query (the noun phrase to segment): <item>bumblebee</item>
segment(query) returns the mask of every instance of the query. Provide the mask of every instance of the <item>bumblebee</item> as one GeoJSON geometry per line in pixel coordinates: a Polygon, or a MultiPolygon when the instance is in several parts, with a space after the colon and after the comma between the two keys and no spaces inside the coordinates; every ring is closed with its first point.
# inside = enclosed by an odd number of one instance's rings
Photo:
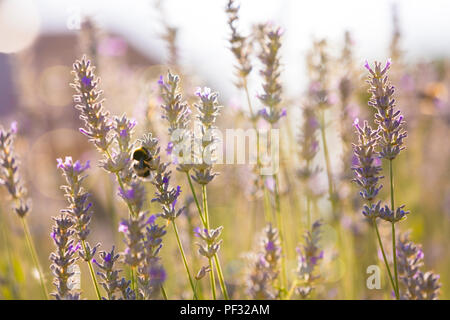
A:
{"type": "Polygon", "coordinates": [[[150,171],[153,170],[150,164],[153,158],[149,151],[145,148],[141,147],[133,151],[133,159],[135,163],[133,167],[136,174],[140,177],[147,177],[150,175],[150,171]]]}

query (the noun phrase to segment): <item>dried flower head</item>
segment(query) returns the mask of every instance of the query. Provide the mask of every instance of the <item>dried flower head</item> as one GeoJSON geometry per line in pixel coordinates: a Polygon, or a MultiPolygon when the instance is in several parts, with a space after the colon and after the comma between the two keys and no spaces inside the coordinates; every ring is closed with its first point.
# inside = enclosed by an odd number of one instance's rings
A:
{"type": "Polygon", "coordinates": [[[163,110],[162,118],[167,120],[169,126],[168,130],[172,145],[171,149],[171,153],[178,163],[179,164],[177,169],[184,172],[188,172],[191,168],[190,152],[190,143],[186,151],[183,143],[192,141],[188,130],[189,126],[191,110],[186,102],[182,100],[182,95],[179,86],[180,79],[178,75],[172,75],[169,70],[166,82],[164,80],[162,75],[158,82],[160,89],[160,95],[164,103],[160,106],[163,110]],[[172,152],[174,150],[179,150],[175,153],[172,152]]]}
{"type": "Polygon", "coordinates": [[[282,31],[281,28],[271,28],[266,30],[262,50],[259,57],[264,68],[260,72],[263,77],[263,93],[258,96],[259,99],[265,107],[260,110],[260,114],[265,120],[271,124],[276,124],[282,117],[286,115],[286,110],[279,110],[279,106],[281,99],[282,87],[280,81],[280,52],[282,31]]]}
{"type": "Polygon", "coordinates": [[[21,181],[21,178],[19,172],[19,161],[14,151],[14,139],[17,132],[17,123],[13,122],[11,125],[9,130],[6,130],[2,127],[0,127],[0,185],[3,185],[14,200],[14,211],[23,219],[30,210],[30,205],[31,201],[26,196],[27,192],[21,181]]]}
{"type": "Polygon", "coordinates": [[[197,228],[194,230],[195,236],[203,240],[202,243],[196,243],[199,247],[199,254],[209,259],[213,258],[216,253],[220,250],[220,246],[222,241],[219,237],[222,231],[223,227],[221,226],[215,229],[205,229],[197,228]]]}
{"type": "Polygon", "coordinates": [[[228,24],[230,28],[231,32],[231,36],[229,40],[230,44],[230,48],[237,61],[238,65],[237,64],[236,68],[238,79],[238,83],[237,81],[236,85],[239,89],[246,85],[247,77],[252,69],[250,60],[251,44],[248,38],[239,33],[237,26],[239,19],[239,12],[240,6],[236,4],[235,0],[229,0],[226,7],[226,12],[228,16],[228,24]]]}
{"type": "Polygon", "coordinates": [[[198,111],[197,119],[200,121],[201,136],[196,144],[197,149],[194,155],[195,160],[194,169],[194,175],[192,175],[192,179],[199,184],[206,185],[213,180],[218,173],[213,172],[213,165],[216,160],[216,151],[218,138],[215,132],[216,127],[215,124],[221,108],[218,101],[218,92],[212,92],[210,88],[205,87],[204,89],[198,88],[196,94],[201,101],[195,105],[198,111]]]}
{"type": "Polygon", "coordinates": [[[55,277],[54,282],[57,291],[52,294],[57,300],[77,300],[80,298],[80,294],[71,288],[70,282],[70,278],[74,275],[73,268],[77,260],[75,247],[74,244],[75,242],[72,236],[75,233],[74,228],[74,222],[72,217],[61,213],[61,215],[53,218],[55,223],[53,227],[51,235],[57,250],[50,255],[50,259],[52,263],[50,267],[55,277]]]}
{"type": "Polygon", "coordinates": [[[277,229],[273,228],[270,223],[264,230],[265,234],[261,244],[263,249],[251,257],[251,263],[248,276],[247,277],[247,292],[252,299],[275,299],[278,295],[275,289],[276,287],[275,281],[280,271],[280,265],[281,249],[277,229]]]}
{"type": "Polygon", "coordinates": [[[316,274],[315,270],[319,262],[323,257],[324,253],[319,244],[321,231],[322,221],[317,221],[313,223],[310,231],[307,231],[306,235],[304,236],[305,242],[302,248],[298,248],[298,275],[301,285],[297,289],[298,294],[303,298],[307,298],[311,293],[315,287],[315,282],[320,276],[316,274]]]}

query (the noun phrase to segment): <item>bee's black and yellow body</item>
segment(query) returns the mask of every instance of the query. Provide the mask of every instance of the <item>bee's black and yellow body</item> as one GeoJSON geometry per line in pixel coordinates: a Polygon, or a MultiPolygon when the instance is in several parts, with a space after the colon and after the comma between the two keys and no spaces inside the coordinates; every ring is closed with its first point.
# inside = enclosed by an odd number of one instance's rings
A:
{"type": "Polygon", "coordinates": [[[133,167],[136,174],[141,177],[148,177],[150,174],[151,169],[150,162],[153,159],[149,151],[143,147],[140,147],[133,152],[133,160],[135,160],[135,163],[133,167]]]}

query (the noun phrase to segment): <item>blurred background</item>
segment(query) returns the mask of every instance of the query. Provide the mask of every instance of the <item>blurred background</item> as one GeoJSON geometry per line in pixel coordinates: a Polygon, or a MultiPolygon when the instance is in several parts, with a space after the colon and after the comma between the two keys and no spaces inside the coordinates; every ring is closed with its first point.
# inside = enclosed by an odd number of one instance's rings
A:
{"type": "MultiPolygon", "coordinates": [[[[71,155],[76,159],[96,161],[100,155],[78,130],[81,123],[74,108],[71,70],[73,62],[85,53],[97,68],[106,101],[104,106],[114,115],[126,114],[138,120],[138,136],[151,129],[166,144],[166,129],[160,122],[157,79],[169,69],[184,75],[182,83],[186,98],[191,102],[195,87],[207,85],[220,93],[220,101],[225,106],[220,128],[250,127],[243,117],[247,112],[245,98],[234,86],[234,58],[229,49],[229,32],[224,0],[106,1],[0,0],[0,125],[8,128],[12,121],[17,121],[19,130],[16,149],[22,164],[21,168],[33,205],[29,220],[46,276],[51,279],[48,257],[54,247],[49,236],[53,217],[67,204],[59,187],[63,181],[56,167],[56,158],[71,155]]],[[[245,34],[253,34],[255,25],[268,22],[282,27],[284,31],[282,51],[284,98],[288,113],[284,130],[292,137],[298,135],[301,119],[300,109],[309,86],[307,55],[315,41],[325,39],[333,62],[331,88],[338,98],[340,81],[347,73],[341,59],[346,45],[351,48],[351,63],[356,71],[351,73],[354,86],[351,119],[342,124],[338,103],[329,116],[332,166],[337,179],[345,169],[345,149],[340,140],[340,127],[350,127],[354,117],[366,118],[368,97],[364,61],[393,59],[391,80],[397,89],[398,106],[405,115],[408,128],[407,149],[397,161],[397,203],[405,203],[412,213],[402,227],[403,232],[411,228],[413,240],[424,245],[426,267],[441,274],[443,298],[450,298],[450,257],[447,245],[450,228],[450,157],[449,138],[450,110],[448,92],[450,85],[450,12],[449,1],[356,1],[242,0],[239,29],[245,34]]],[[[261,210],[248,192],[250,169],[245,166],[220,166],[221,175],[210,191],[211,212],[217,224],[225,227],[223,255],[226,275],[238,296],[245,267],[244,253],[253,249],[263,225],[261,210]]],[[[342,214],[340,228],[327,225],[323,241],[329,257],[324,268],[324,288],[320,296],[327,298],[385,298],[385,292],[371,292],[365,288],[365,269],[368,264],[358,265],[357,258],[361,253],[355,244],[367,240],[357,223],[363,221],[358,200],[354,200],[342,214]],[[347,248],[336,248],[336,237],[346,230],[354,232],[352,253],[343,253],[347,248]]],[[[94,201],[95,215],[91,243],[101,242],[107,250],[114,243],[122,250],[121,238],[117,233],[117,219],[126,215],[126,209],[116,195],[114,179],[93,165],[87,182],[94,201]]],[[[33,279],[33,270],[19,263],[27,254],[20,227],[10,211],[6,193],[0,190],[0,212],[9,227],[12,243],[2,243],[0,254],[12,256],[17,284],[16,292],[8,286],[2,286],[3,298],[34,298],[28,293],[39,290],[33,279]]],[[[299,186],[290,180],[288,169],[281,178],[284,190],[283,209],[293,222],[301,222],[295,203],[299,186]]],[[[284,150],[284,167],[295,170],[297,156],[295,144],[291,143],[284,150]]],[[[294,225],[289,241],[292,251],[289,267],[295,269],[295,247],[301,239],[301,229],[294,225]]],[[[171,234],[163,250],[163,260],[179,259],[171,234]]],[[[347,178],[340,186],[340,196],[353,199],[358,194],[347,178]]],[[[183,298],[184,278],[169,277],[170,288],[183,298]]],[[[188,213],[185,223],[187,249],[196,260],[188,213]]],[[[250,84],[251,97],[262,91],[258,72],[252,72],[250,84]]],[[[327,219],[328,203],[325,196],[317,202],[317,216],[327,219]]],[[[86,276],[82,289],[90,296],[94,294],[86,276]]],[[[320,177],[317,188],[321,191],[326,184],[326,174],[320,177]]],[[[177,265],[172,265],[167,272],[175,275],[177,265]]],[[[2,262],[0,270],[5,271],[6,264],[2,262]]]]}

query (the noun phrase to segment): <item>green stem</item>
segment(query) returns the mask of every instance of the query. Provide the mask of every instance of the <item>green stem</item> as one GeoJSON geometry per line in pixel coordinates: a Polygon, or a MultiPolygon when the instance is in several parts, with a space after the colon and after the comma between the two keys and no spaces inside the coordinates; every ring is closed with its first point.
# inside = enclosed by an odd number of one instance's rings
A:
{"type": "Polygon", "coordinates": [[[168,297],[165,290],[163,285],[161,285],[161,292],[164,299],[164,300],[168,300],[168,297]]]}
{"type": "MultiPolygon", "coordinates": [[[[260,139],[259,131],[257,128],[256,122],[252,106],[246,78],[243,78],[243,85],[246,96],[249,109],[253,128],[256,132],[257,154],[257,166],[260,170],[261,167],[260,152],[260,147],[259,143],[260,139]]],[[[264,182],[262,187],[264,194],[264,211],[265,215],[266,223],[271,223],[272,219],[272,213],[268,211],[271,209],[266,187],[264,182]]]]}
{"type": "Polygon", "coordinates": [[[178,230],[174,219],[172,222],[172,223],[177,242],[182,258],[188,277],[194,296],[195,299],[198,299],[197,296],[194,284],[192,278],[187,261],[179,236],[178,230]]]}
{"type": "Polygon", "coordinates": [[[245,77],[243,80],[243,85],[246,96],[249,109],[252,120],[253,123],[254,121],[254,115],[251,102],[250,95],[248,89],[247,80],[245,77]]]}
{"type": "Polygon", "coordinates": [[[296,288],[298,283],[298,279],[294,280],[289,291],[288,292],[287,297],[286,295],[286,300],[290,300],[295,291],[296,288]]]}
{"type": "MultiPolygon", "coordinates": [[[[307,228],[308,230],[311,226],[311,205],[310,192],[311,191],[307,190],[306,199],[306,204],[307,222],[307,228]]],[[[305,170],[309,171],[310,169],[310,160],[307,160],[307,169],[305,170]]]]}
{"type": "Polygon", "coordinates": [[[46,300],[48,299],[48,293],[47,289],[45,285],[45,282],[43,274],[38,258],[34,244],[28,226],[26,219],[24,217],[20,217],[20,218],[22,222],[25,235],[27,244],[30,251],[31,256],[39,275],[40,287],[41,285],[42,292],[46,300]]]}
{"type": "Polygon", "coordinates": [[[333,178],[332,175],[330,158],[328,148],[326,136],[325,123],[325,111],[321,109],[321,123],[320,127],[323,147],[326,167],[328,182],[328,190],[331,204],[333,217],[336,218],[336,210],[334,196],[333,178]]]}
{"type": "Polygon", "coordinates": [[[385,253],[381,239],[376,221],[375,217],[372,221],[374,225],[376,232],[378,241],[382,254],[385,265],[387,269],[391,284],[396,295],[397,295],[397,291],[396,286],[393,279],[385,253]]]}
{"type": "MultiPolygon", "coordinates": [[[[215,253],[214,257],[216,264],[217,271],[218,273],[219,281],[223,295],[224,295],[224,299],[228,300],[229,298],[222,271],[219,261],[218,255],[219,254],[215,253]]],[[[205,228],[209,230],[210,226],[209,225],[209,214],[207,200],[207,194],[206,185],[202,185],[202,192],[203,204],[205,220],[205,228]]],[[[211,266],[210,276],[214,277],[214,271],[213,266],[211,263],[211,258],[210,261],[210,268],[211,266]]],[[[215,290],[215,284],[214,286],[214,292],[215,290]]]]}
{"type": "Polygon", "coordinates": [[[227,290],[225,282],[224,283],[224,278],[220,262],[217,252],[214,256],[214,258],[218,275],[219,279],[219,281],[224,297],[225,300],[229,300],[229,296],[227,290]]]}
{"type": "MultiPolygon", "coordinates": [[[[281,262],[280,283],[280,289],[283,294],[287,293],[286,292],[287,284],[287,275],[285,258],[286,250],[286,246],[283,228],[281,213],[280,201],[279,192],[279,188],[278,177],[276,173],[274,173],[273,178],[275,182],[275,188],[274,192],[275,198],[275,212],[280,241],[281,247],[281,256],[280,258],[281,262]]],[[[272,124],[270,128],[272,131],[272,124]]]]}
{"type": "Polygon", "coordinates": [[[135,267],[132,266],[130,270],[131,272],[131,288],[136,294],[136,286],[135,271],[135,267]]]}
{"type": "MultiPolygon", "coordinates": [[[[399,296],[399,291],[398,274],[397,267],[396,246],[396,242],[395,227],[395,223],[393,220],[392,225],[392,239],[393,257],[394,269],[394,273],[396,288],[396,295],[397,301],[400,297],[399,296]]],[[[391,209],[394,216],[395,214],[394,194],[394,190],[393,169],[393,161],[391,158],[389,162],[390,176],[390,180],[391,202],[391,209]]]]}
{"type": "Polygon", "coordinates": [[[211,258],[209,258],[209,264],[211,271],[209,272],[212,295],[213,300],[216,300],[216,291],[215,282],[214,267],[211,258]]]}
{"type": "MultiPolygon", "coordinates": [[[[87,263],[89,267],[91,278],[93,282],[98,300],[101,300],[102,298],[100,293],[98,284],[93,267],[90,259],[89,261],[88,259],[87,263]]],[[[86,253],[87,251],[85,240],[82,240],[82,244],[84,252],[86,253]]]]}
{"type": "Polygon", "coordinates": [[[287,275],[285,258],[286,250],[286,245],[284,235],[284,230],[281,216],[280,203],[278,188],[278,179],[276,174],[274,174],[275,186],[275,196],[276,216],[278,228],[281,247],[281,255],[280,259],[281,261],[281,270],[280,274],[281,284],[281,291],[284,293],[287,287],[287,275]]]}
{"type": "Polygon", "coordinates": [[[264,211],[266,222],[267,223],[272,223],[273,220],[272,215],[273,217],[273,212],[271,211],[272,205],[271,207],[268,191],[265,187],[263,187],[264,199],[264,211]]]}
{"type": "Polygon", "coordinates": [[[197,197],[196,194],[195,190],[193,186],[191,178],[188,171],[186,174],[189,184],[194,200],[196,204],[197,209],[200,217],[202,221],[202,224],[205,225],[206,223],[204,219],[200,205],[197,197]]]}
{"type": "MultiPolygon", "coordinates": [[[[9,285],[12,296],[13,299],[18,300],[20,299],[20,296],[18,295],[18,291],[15,284],[15,278],[13,260],[13,256],[11,252],[11,248],[10,245],[8,228],[6,220],[6,216],[4,221],[0,221],[1,230],[3,235],[3,243],[6,251],[6,255],[8,274],[8,285],[9,285]]],[[[1,206],[0,209],[0,220],[2,217],[1,206]]],[[[22,269],[21,265],[20,268],[22,269]]]]}
{"type": "Polygon", "coordinates": [[[206,185],[202,185],[202,191],[203,207],[205,219],[206,228],[209,229],[209,213],[207,203],[207,198],[206,185]]]}

